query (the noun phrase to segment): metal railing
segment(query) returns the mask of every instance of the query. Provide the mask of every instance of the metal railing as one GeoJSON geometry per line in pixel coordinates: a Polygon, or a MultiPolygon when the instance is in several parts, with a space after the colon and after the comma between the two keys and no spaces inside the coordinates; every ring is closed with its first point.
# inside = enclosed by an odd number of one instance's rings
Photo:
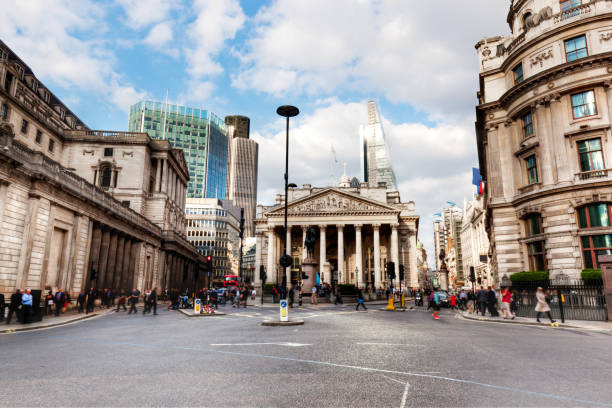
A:
{"type": "Polygon", "coordinates": [[[547,301],[550,307],[553,318],[560,319],[561,315],[560,300],[562,294],[565,301],[562,306],[565,319],[572,320],[606,321],[608,318],[607,313],[606,302],[603,290],[603,285],[601,281],[597,281],[587,282],[579,281],[569,284],[560,284],[549,281],[544,282],[525,284],[514,284],[511,288],[514,298],[517,302],[518,307],[517,316],[534,318],[538,315],[535,309],[537,302],[535,294],[539,285],[547,292],[547,301]]]}

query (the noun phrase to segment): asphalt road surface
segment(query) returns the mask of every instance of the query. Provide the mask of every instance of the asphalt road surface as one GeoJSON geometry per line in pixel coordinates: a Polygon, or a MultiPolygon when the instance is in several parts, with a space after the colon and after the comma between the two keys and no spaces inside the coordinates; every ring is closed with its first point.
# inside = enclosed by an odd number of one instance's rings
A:
{"type": "Polygon", "coordinates": [[[265,316],[277,316],[277,310],[254,308],[236,310],[226,305],[227,316],[190,318],[160,306],[158,316],[128,315],[122,312],[51,329],[0,335],[0,406],[179,406],[336,407],[481,406],[612,406],[612,337],[607,333],[467,321],[445,310],[440,321],[434,321],[426,311],[384,312],[372,307],[366,312],[355,312],[351,306],[292,311],[292,316],[305,318],[305,326],[283,327],[264,327],[259,324],[265,316]]]}

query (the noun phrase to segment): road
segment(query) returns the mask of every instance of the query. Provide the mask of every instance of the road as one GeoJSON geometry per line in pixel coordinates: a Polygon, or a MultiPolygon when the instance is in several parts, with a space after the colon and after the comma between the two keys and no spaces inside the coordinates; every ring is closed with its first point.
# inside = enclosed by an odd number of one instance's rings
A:
{"type": "Polygon", "coordinates": [[[116,313],[52,329],[0,335],[0,362],[3,374],[0,380],[0,405],[7,406],[224,406],[324,407],[496,406],[612,406],[612,352],[612,337],[607,333],[467,321],[445,310],[440,321],[434,321],[427,311],[385,312],[373,306],[366,312],[355,312],[353,307],[323,306],[317,309],[294,310],[291,315],[305,318],[306,325],[290,327],[264,327],[259,324],[265,316],[277,316],[277,309],[255,308],[235,310],[226,305],[227,316],[190,318],[162,307],[158,316],[116,313]]]}

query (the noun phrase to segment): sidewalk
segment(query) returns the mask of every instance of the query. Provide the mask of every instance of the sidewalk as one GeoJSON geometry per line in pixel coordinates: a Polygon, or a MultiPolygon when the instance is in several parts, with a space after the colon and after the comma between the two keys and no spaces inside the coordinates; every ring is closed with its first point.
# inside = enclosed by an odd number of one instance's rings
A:
{"type": "MultiPolygon", "coordinates": [[[[506,319],[500,316],[499,317],[483,316],[479,314],[472,314],[466,311],[459,314],[466,319],[478,321],[529,325],[550,327],[551,325],[548,318],[541,318],[541,323],[538,323],[534,318],[516,317],[514,320],[506,319]]],[[[557,319],[558,327],[563,328],[572,328],[588,330],[605,331],[612,331],[612,322],[598,321],[566,320],[563,324],[557,319]]]]}
{"type": "Polygon", "coordinates": [[[6,321],[0,322],[0,333],[8,333],[54,327],[68,324],[74,322],[110,313],[115,309],[97,309],[93,312],[88,314],[71,311],[56,317],[55,315],[49,316],[43,316],[42,321],[25,324],[16,322],[15,316],[13,316],[12,323],[7,326],[6,321]]]}

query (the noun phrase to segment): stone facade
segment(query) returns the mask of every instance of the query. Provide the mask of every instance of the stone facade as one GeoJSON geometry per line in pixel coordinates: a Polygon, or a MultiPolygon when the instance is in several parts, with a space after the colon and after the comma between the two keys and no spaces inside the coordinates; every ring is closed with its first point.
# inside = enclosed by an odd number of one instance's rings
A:
{"type": "Polygon", "coordinates": [[[608,163],[612,158],[611,127],[612,103],[612,2],[603,0],[584,0],[576,2],[551,0],[519,0],[512,3],[507,20],[513,33],[509,36],[484,39],[476,45],[480,67],[480,86],[476,125],[480,168],[486,187],[487,228],[491,244],[491,272],[498,281],[514,272],[539,269],[547,269],[551,276],[567,276],[578,279],[582,268],[596,266],[596,254],[610,252],[611,235],[609,204],[612,200],[612,181],[608,163]]]}
{"type": "MultiPolygon", "coordinates": [[[[279,283],[288,282],[296,284],[301,282],[306,291],[316,282],[316,274],[319,274],[321,283],[353,284],[360,287],[384,287],[389,283],[386,276],[385,265],[387,261],[395,262],[396,276],[399,277],[399,265],[404,264],[406,276],[404,287],[418,287],[419,283],[416,252],[419,217],[414,212],[414,202],[401,203],[398,191],[387,191],[386,186],[371,188],[364,182],[360,187],[316,188],[306,185],[301,188],[290,189],[288,205],[288,229],[287,236],[293,265],[283,270],[279,264],[279,258],[284,252],[284,195],[278,195],[276,206],[258,206],[256,225],[256,272],[263,265],[269,282],[279,283]],[[314,229],[317,238],[313,254],[308,257],[305,245],[307,231],[310,226],[314,229]],[[308,275],[306,281],[300,278],[302,269],[308,275]]],[[[258,272],[254,277],[256,285],[260,284],[258,272]]]]}
{"type": "Polygon", "coordinates": [[[483,285],[484,286],[492,285],[497,286],[490,273],[489,258],[489,242],[487,233],[485,228],[486,218],[486,214],[484,210],[484,200],[483,196],[479,196],[472,201],[464,204],[463,222],[461,230],[461,239],[463,250],[463,265],[466,278],[465,286],[471,286],[469,279],[471,268],[473,268],[477,286],[483,285]]]}
{"type": "Polygon", "coordinates": [[[167,141],[153,141],[146,134],[90,130],[38,80],[24,62],[0,41],[0,256],[0,291],[8,294],[17,288],[52,289],[62,288],[74,294],[87,287],[122,289],[162,287],[192,287],[196,283],[198,266],[204,260],[185,239],[184,193],[188,176],[182,152],[171,148],[167,141]]]}

